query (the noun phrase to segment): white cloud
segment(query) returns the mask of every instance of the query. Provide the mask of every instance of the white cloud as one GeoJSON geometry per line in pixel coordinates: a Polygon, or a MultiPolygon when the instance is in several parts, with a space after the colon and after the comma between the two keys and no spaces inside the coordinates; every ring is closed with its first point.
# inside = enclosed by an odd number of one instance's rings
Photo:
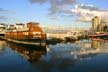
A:
{"type": "Polygon", "coordinates": [[[91,21],[91,20],[94,16],[98,16],[103,19],[104,19],[108,18],[108,10],[103,10],[98,8],[93,5],[87,5],[81,4],[79,5],[75,5],[75,8],[71,10],[73,15],[78,16],[78,19],[76,20],[81,21],[91,21]]]}
{"type": "Polygon", "coordinates": [[[60,13],[64,13],[67,12],[65,13],[70,13],[70,11],[71,10],[65,10],[69,8],[66,6],[71,6],[76,3],[76,0],[27,0],[31,3],[44,4],[45,2],[49,2],[50,3],[49,12],[48,14],[50,15],[54,15],[60,13]],[[69,11],[69,12],[68,12],[68,11],[69,11]]]}

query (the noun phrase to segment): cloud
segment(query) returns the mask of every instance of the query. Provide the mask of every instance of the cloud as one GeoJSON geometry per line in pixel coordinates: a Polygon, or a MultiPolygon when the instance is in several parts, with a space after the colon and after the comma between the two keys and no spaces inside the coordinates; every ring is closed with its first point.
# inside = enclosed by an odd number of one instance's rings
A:
{"type": "Polygon", "coordinates": [[[50,11],[50,15],[51,14],[64,13],[69,13],[71,11],[67,10],[68,8],[68,6],[72,6],[76,1],[77,0],[50,0],[50,2],[51,6],[49,10],[50,11]],[[68,11],[69,11],[69,12],[68,12],[68,11]]]}
{"type": "Polygon", "coordinates": [[[15,13],[15,11],[5,10],[7,9],[1,8],[0,9],[0,14],[4,14],[11,13],[11,14],[15,13]]]}
{"type": "Polygon", "coordinates": [[[60,14],[60,13],[70,13],[70,10],[66,10],[69,9],[68,6],[71,6],[76,3],[76,0],[29,0],[30,3],[44,4],[43,3],[48,2],[50,3],[50,8],[49,8],[49,12],[48,15],[56,15],[56,14],[60,14]],[[68,12],[69,11],[69,12],[68,12]]]}
{"type": "Polygon", "coordinates": [[[2,8],[0,8],[0,12],[6,12],[9,11],[2,8]]]}
{"type": "Polygon", "coordinates": [[[14,14],[12,13],[14,12],[1,8],[0,9],[0,21],[3,20],[4,20],[4,21],[9,19],[10,18],[5,15],[5,14],[10,13],[14,14]]]}
{"type": "Polygon", "coordinates": [[[94,16],[98,16],[103,19],[104,19],[108,18],[108,10],[104,10],[97,7],[93,5],[89,5],[79,4],[80,5],[75,5],[75,8],[71,10],[73,15],[78,17],[77,20],[80,21],[85,21],[86,22],[91,21],[91,20],[94,16]]]}
{"type": "Polygon", "coordinates": [[[10,18],[4,16],[0,16],[0,20],[6,20],[10,18]]]}
{"type": "Polygon", "coordinates": [[[9,16],[8,18],[7,14],[12,14],[12,15],[16,12],[8,10],[7,10],[3,8],[0,8],[0,21],[3,20],[3,21],[11,19],[10,18],[9,16]],[[5,15],[5,14],[6,14],[6,15],[5,15]]]}
{"type": "Polygon", "coordinates": [[[29,0],[30,3],[37,3],[42,4],[46,2],[47,1],[49,0],[29,0]]]}

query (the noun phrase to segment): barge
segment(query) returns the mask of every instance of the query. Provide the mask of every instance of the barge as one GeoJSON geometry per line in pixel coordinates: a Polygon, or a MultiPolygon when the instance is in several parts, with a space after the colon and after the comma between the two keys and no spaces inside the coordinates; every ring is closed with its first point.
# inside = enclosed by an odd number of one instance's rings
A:
{"type": "Polygon", "coordinates": [[[11,25],[9,25],[6,30],[5,33],[5,35],[1,37],[1,38],[10,42],[11,42],[23,45],[27,45],[28,47],[28,45],[35,46],[45,46],[46,44],[46,35],[42,30],[42,29],[39,25],[39,23],[31,22],[30,22],[26,24],[19,23],[21,24],[11,25]]]}

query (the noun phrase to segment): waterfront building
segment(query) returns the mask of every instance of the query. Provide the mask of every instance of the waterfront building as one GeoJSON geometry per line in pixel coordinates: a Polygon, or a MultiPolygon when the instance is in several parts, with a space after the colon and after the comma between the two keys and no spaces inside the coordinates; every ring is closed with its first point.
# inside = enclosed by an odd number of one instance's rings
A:
{"type": "Polygon", "coordinates": [[[92,27],[91,30],[92,28],[91,32],[92,30],[91,34],[93,35],[88,35],[91,37],[104,39],[108,39],[108,20],[106,19],[100,19],[99,17],[95,16],[92,20],[92,27]]]}
{"type": "Polygon", "coordinates": [[[0,31],[6,28],[6,24],[2,23],[0,23],[0,31]]]}
{"type": "Polygon", "coordinates": [[[104,32],[108,32],[108,20],[102,20],[101,23],[102,31],[104,32]]]}
{"type": "Polygon", "coordinates": [[[97,16],[95,16],[92,20],[92,31],[94,32],[98,32],[99,30],[98,26],[100,25],[101,21],[99,17],[97,16]]]}
{"type": "Polygon", "coordinates": [[[7,27],[7,25],[3,23],[0,23],[0,36],[4,36],[5,32],[5,30],[7,27]]]}
{"type": "Polygon", "coordinates": [[[103,33],[101,32],[108,32],[108,20],[104,19],[105,20],[98,18],[100,17],[96,16],[92,19],[92,32],[94,33],[99,32],[103,33]]]}

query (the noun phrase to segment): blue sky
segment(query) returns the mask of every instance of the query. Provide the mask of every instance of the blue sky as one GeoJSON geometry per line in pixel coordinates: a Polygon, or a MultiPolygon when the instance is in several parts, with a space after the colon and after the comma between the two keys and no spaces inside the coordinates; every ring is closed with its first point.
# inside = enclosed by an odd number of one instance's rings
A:
{"type": "MultiPolygon", "coordinates": [[[[89,22],[78,20],[79,19],[84,18],[84,14],[83,17],[80,13],[80,17],[77,15],[73,13],[71,13],[71,10],[75,8],[74,7],[75,5],[84,4],[84,6],[91,5],[96,6],[97,8],[97,9],[105,11],[104,10],[108,11],[106,10],[108,10],[108,0],[48,0],[50,1],[46,0],[0,0],[1,1],[0,4],[0,22],[12,24],[18,23],[22,22],[20,23],[26,23],[31,21],[38,22],[42,25],[45,26],[63,26],[68,28],[69,27],[82,27],[80,28],[90,27],[91,22],[89,22]],[[71,2],[73,3],[70,3],[71,2]]],[[[98,12],[99,14],[99,11],[98,12]]]]}

